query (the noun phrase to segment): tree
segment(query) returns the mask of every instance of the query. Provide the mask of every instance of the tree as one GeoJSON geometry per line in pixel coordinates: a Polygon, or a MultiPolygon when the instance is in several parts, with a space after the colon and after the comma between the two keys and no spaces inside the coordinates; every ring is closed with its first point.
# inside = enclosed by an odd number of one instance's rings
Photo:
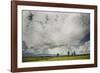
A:
{"type": "Polygon", "coordinates": [[[76,54],[74,50],[73,55],[74,57],[76,54]]]}
{"type": "Polygon", "coordinates": [[[57,56],[59,56],[59,53],[57,53],[57,56]]]}
{"type": "Polygon", "coordinates": [[[69,57],[70,53],[68,50],[68,55],[69,57]]]}
{"type": "Polygon", "coordinates": [[[71,54],[74,56],[76,55],[75,51],[71,54]]]}

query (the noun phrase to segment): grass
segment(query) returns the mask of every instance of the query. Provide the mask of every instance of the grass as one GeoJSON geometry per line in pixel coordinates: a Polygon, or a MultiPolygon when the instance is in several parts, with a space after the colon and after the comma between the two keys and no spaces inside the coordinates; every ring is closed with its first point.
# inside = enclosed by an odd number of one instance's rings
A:
{"type": "Polygon", "coordinates": [[[62,56],[50,57],[23,57],[23,62],[27,62],[40,61],[54,61],[67,60],[79,60],[90,59],[90,55],[80,55],[76,56],[62,56]]]}

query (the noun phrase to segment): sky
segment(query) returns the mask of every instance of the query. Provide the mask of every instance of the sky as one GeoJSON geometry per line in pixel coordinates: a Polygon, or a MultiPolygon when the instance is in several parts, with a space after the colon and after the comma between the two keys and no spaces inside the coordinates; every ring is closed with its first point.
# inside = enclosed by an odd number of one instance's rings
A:
{"type": "MultiPolygon", "coordinates": [[[[82,13],[66,12],[51,12],[37,11],[33,11],[23,10],[22,14],[23,20],[23,29],[22,34],[23,32],[23,38],[22,36],[24,43],[25,41],[25,45],[27,45],[27,46],[26,50],[28,48],[32,48],[33,50],[36,49],[41,49],[42,51],[42,48],[47,49],[52,49],[57,47],[66,46],[66,47],[73,46],[80,47],[78,46],[83,45],[87,42],[89,42],[90,38],[90,14],[88,13],[82,13]]],[[[58,50],[57,48],[56,52],[58,50]]]]}

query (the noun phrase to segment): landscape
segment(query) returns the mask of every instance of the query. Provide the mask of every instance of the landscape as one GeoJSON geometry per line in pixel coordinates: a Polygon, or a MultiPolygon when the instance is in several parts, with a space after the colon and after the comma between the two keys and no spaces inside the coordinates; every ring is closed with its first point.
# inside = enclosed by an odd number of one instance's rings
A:
{"type": "Polygon", "coordinates": [[[90,59],[90,25],[90,14],[88,13],[70,12],[61,12],[45,11],[41,11],[27,10],[23,10],[22,13],[22,62],[30,62],[47,61],[54,61],[71,60],[81,60],[90,59]]]}

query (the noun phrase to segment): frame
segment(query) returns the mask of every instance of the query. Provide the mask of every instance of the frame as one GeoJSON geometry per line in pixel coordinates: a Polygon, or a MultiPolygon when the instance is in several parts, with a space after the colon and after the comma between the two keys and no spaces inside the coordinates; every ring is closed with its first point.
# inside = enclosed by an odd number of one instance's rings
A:
{"type": "Polygon", "coordinates": [[[97,67],[97,6],[95,5],[87,5],[73,4],[53,3],[41,2],[21,1],[11,1],[11,71],[14,72],[36,71],[50,70],[67,69],[80,68],[97,67]],[[37,49],[35,48],[40,48],[38,49],[45,48],[44,47],[49,49],[47,50],[40,50],[36,51],[37,49]],[[70,45],[69,50],[67,49],[62,49],[65,48],[69,48],[64,46],[66,45],[70,45]],[[31,46],[29,50],[29,47],[27,51],[26,47],[27,48],[26,44],[27,42],[28,47],[31,46]],[[79,48],[77,51],[75,46],[79,46],[78,47],[79,48]],[[45,51],[45,52],[40,53],[37,51],[45,51]],[[27,59],[30,57],[32,58],[31,60],[27,59]],[[87,48],[84,52],[84,49],[83,48],[87,48]],[[24,39],[26,42],[26,43],[23,41],[24,39]],[[63,50],[59,50],[59,47],[61,49],[63,50]],[[69,41],[64,41],[64,40],[68,40],[69,41]],[[74,49],[73,47],[72,45],[74,45],[74,49]],[[33,57],[34,58],[36,59],[33,60],[33,57]],[[27,19],[25,18],[26,16],[27,18],[27,19]],[[81,47],[82,50],[80,50],[81,47]],[[48,52],[47,52],[48,50],[50,51],[48,52]],[[33,18],[34,15],[34,20],[33,18]],[[76,28],[78,29],[73,29],[76,28]],[[45,31],[43,30],[46,29],[45,31]],[[64,50],[63,52],[61,51],[64,50]],[[33,53],[28,53],[31,52],[33,53]],[[73,56],[74,58],[71,57],[73,56]],[[44,18],[45,16],[45,20],[44,18]],[[28,22],[27,20],[28,18],[28,22]],[[26,27],[27,25],[27,29],[26,27]],[[74,43],[73,41],[74,39],[74,43]],[[42,43],[42,47],[41,45],[42,43]],[[45,47],[44,45],[45,43],[45,47]],[[61,61],[60,59],[61,57],[61,61]],[[38,60],[39,58],[39,62],[38,60]]]}

